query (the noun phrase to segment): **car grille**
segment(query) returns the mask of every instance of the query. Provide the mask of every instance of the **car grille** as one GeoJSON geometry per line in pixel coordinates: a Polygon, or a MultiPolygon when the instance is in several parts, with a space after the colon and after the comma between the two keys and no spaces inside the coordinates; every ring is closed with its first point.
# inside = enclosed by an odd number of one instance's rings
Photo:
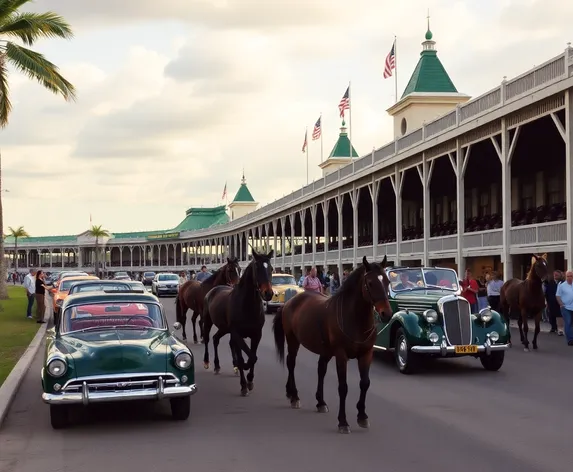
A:
{"type": "Polygon", "coordinates": [[[448,342],[452,345],[467,345],[472,344],[472,332],[470,306],[469,302],[463,298],[458,299],[445,302],[442,306],[444,321],[444,325],[448,342]]]}
{"type": "Polygon", "coordinates": [[[89,392],[107,392],[130,391],[149,389],[157,389],[160,376],[163,380],[164,386],[174,386],[180,383],[178,379],[172,374],[164,373],[162,374],[141,374],[113,376],[89,377],[75,379],[69,382],[64,386],[63,390],[70,393],[81,392],[83,383],[86,382],[87,386],[89,392]]]}

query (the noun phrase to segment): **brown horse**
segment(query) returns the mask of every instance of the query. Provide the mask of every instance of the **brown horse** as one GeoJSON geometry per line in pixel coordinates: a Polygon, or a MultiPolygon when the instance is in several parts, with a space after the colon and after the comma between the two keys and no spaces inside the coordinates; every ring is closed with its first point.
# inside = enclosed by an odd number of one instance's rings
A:
{"type": "Polygon", "coordinates": [[[346,434],[350,432],[345,409],[348,389],[347,380],[347,360],[357,358],[360,377],[360,396],[357,406],[359,427],[369,428],[368,417],[365,410],[366,394],[370,384],[369,371],[373,356],[373,348],[376,336],[376,328],[374,310],[386,321],[393,315],[388,298],[389,281],[384,270],[387,261],[385,256],[383,264],[369,263],[364,256],[362,266],[352,272],[343,283],[337,293],[331,297],[318,293],[309,291],[298,294],[286,302],[283,308],[279,309],[273,320],[273,329],[277,353],[280,361],[284,363],[285,345],[286,340],[288,351],[287,357],[288,377],[286,385],[286,393],[292,408],[300,408],[300,401],[294,375],[297,354],[301,344],[310,351],[319,355],[318,366],[318,383],[316,394],[318,412],[323,413],[329,411],[323,396],[324,379],[330,359],[335,356],[339,387],[338,431],[346,434]]]}
{"type": "Polygon", "coordinates": [[[254,369],[257,359],[257,350],[262,337],[262,332],[265,322],[265,317],[262,300],[269,302],[273,298],[271,260],[274,250],[267,254],[259,254],[252,248],[253,259],[244,271],[237,285],[232,288],[223,286],[213,288],[205,298],[203,317],[204,329],[204,368],[209,369],[209,352],[208,348],[210,331],[213,325],[217,327],[218,331],[213,337],[215,373],[219,374],[220,368],[218,350],[219,341],[225,334],[230,334],[230,345],[234,366],[238,369],[240,376],[241,395],[246,396],[254,387],[254,369]],[[244,364],[242,351],[248,356],[248,361],[244,364]],[[251,338],[250,348],[245,341],[245,338],[251,338]],[[250,371],[245,379],[244,371],[250,371]]]}
{"type": "MultiPolygon", "coordinates": [[[[518,324],[522,345],[523,343],[525,353],[529,351],[528,331],[529,331],[528,321],[529,315],[533,315],[535,322],[535,329],[532,344],[534,350],[538,350],[537,339],[540,329],[540,323],[542,316],[542,312],[545,307],[545,297],[543,292],[542,283],[548,276],[547,254],[540,256],[532,255],[531,267],[525,280],[516,279],[516,278],[506,281],[503,285],[500,291],[500,308],[505,318],[508,325],[508,332],[510,332],[509,325],[512,313],[516,313],[518,317],[518,324]]],[[[508,338],[511,344],[511,333],[508,338]]]]}
{"type": "MultiPolygon", "coordinates": [[[[180,288],[175,301],[176,305],[176,320],[182,324],[182,336],[183,340],[187,340],[185,327],[187,318],[186,315],[188,309],[192,309],[193,313],[191,320],[193,329],[193,340],[196,345],[198,342],[196,331],[196,321],[198,317],[202,317],[205,296],[213,287],[221,285],[227,285],[232,286],[239,282],[240,274],[240,268],[238,258],[227,258],[227,263],[222,266],[213,274],[202,282],[191,280],[184,283],[180,288]]],[[[203,326],[201,318],[199,322],[201,338],[203,340],[203,326]]]]}

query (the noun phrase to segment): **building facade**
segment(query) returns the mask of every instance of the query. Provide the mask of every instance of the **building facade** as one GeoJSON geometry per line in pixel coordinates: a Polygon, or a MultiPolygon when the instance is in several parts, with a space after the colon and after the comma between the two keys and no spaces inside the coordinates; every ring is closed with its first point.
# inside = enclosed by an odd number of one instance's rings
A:
{"type": "MultiPolygon", "coordinates": [[[[381,260],[385,255],[396,265],[448,265],[461,271],[470,266],[476,275],[492,269],[502,270],[504,279],[523,275],[532,253],[548,253],[551,266],[562,269],[573,266],[572,169],[571,165],[573,102],[573,47],[470,101],[456,90],[440,62],[431,35],[426,35],[419,63],[402,98],[389,111],[395,118],[395,140],[358,158],[343,129],[340,137],[348,141],[348,158],[332,151],[331,157],[345,162],[332,162],[322,178],[256,210],[257,205],[243,180],[250,201],[229,205],[233,218],[227,216],[224,209],[189,209],[185,221],[171,231],[113,234],[101,244],[108,270],[177,270],[195,268],[203,263],[216,268],[230,255],[237,256],[247,265],[251,248],[274,249],[273,266],[294,274],[311,265],[338,270],[359,264],[363,256],[381,260]]],[[[76,236],[25,238],[18,241],[18,266],[22,271],[30,267],[79,267],[93,270],[94,240],[86,233],[76,236]]],[[[15,242],[7,238],[5,244],[10,266],[14,267],[15,242]]]]}

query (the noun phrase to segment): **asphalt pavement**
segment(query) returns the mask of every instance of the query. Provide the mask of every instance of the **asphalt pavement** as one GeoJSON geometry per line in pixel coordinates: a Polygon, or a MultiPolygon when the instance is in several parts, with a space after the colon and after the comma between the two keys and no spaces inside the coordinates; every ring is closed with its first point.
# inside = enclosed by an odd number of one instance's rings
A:
{"type": "MultiPolygon", "coordinates": [[[[192,397],[192,414],[187,422],[172,422],[168,402],[106,405],[89,408],[75,418],[75,424],[70,429],[54,431],[50,426],[48,406],[42,403],[39,373],[43,354],[41,349],[25,379],[0,432],[0,472],[90,472],[190,470],[197,472],[320,472],[385,471],[389,472],[444,471],[566,472],[573,469],[572,435],[573,348],[567,346],[563,337],[542,333],[539,340],[540,351],[526,353],[517,345],[507,353],[505,365],[496,373],[486,372],[476,359],[441,360],[429,365],[426,371],[414,376],[401,376],[387,357],[377,357],[371,369],[371,385],[367,398],[367,411],[372,426],[367,431],[356,426],[356,404],[359,392],[356,363],[349,364],[349,389],[347,412],[352,431],[349,436],[337,433],[338,394],[334,362],[330,363],[325,385],[325,398],[330,408],[327,414],[315,413],[315,398],[317,357],[301,349],[295,371],[302,404],[301,410],[292,410],[285,396],[286,369],[277,363],[270,328],[272,316],[268,315],[255,373],[255,388],[248,397],[241,397],[238,377],[233,376],[227,337],[221,343],[222,374],[216,376],[202,367],[203,345],[191,345],[196,361],[198,393],[192,397]]],[[[170,322],[175,319],[174,298],[163,298],[170,322]]]]}

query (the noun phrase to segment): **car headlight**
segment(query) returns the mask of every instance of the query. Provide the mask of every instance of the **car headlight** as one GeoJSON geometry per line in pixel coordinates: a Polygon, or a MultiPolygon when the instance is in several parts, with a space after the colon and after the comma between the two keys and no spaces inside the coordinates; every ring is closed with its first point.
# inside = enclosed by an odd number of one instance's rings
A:
{"type": "Polygon", "coordinates": [[[47,366],[47,370],[49,374],[53,377],[58,378],[64,376],[67,371],[67,363],[62,359],[57,358],[50,361],[47,366]]]}
{"type": "Polygon", "coordinates": [[[425,311],[424,311],[423,315],[428,323],[436,323],[438,319],[438,315],[436,311],[432,309],[430,309],[425,311]]]}
{"type": "Polygon", "coordinates": [[[273,292],[274,296],[278,296],[279,294],[279,292],[275,290],[273,290],[273,292]]]}
{"type": "Polygon", "coordinates": [[[495,343],[496,342],[499,340],[499,333],[495,331],[493,331],[489,333],[489,337],[491,341],[495,343]]]}
{"type": "Polygon", "coordinates": [[[175,361],[174,359],[175,364],[179,369],[186,370],[190,368],[192,364],[193,360],[191,354],[187,352],[181,352],[175,356],[175,361]]]}
{"type": "Polygon", "coordinates": [[[493,314],[489,308],[483,308],[479,313],[479,319],[485,323],[489,322],[492,319],[493,315],[493,314]]]}

